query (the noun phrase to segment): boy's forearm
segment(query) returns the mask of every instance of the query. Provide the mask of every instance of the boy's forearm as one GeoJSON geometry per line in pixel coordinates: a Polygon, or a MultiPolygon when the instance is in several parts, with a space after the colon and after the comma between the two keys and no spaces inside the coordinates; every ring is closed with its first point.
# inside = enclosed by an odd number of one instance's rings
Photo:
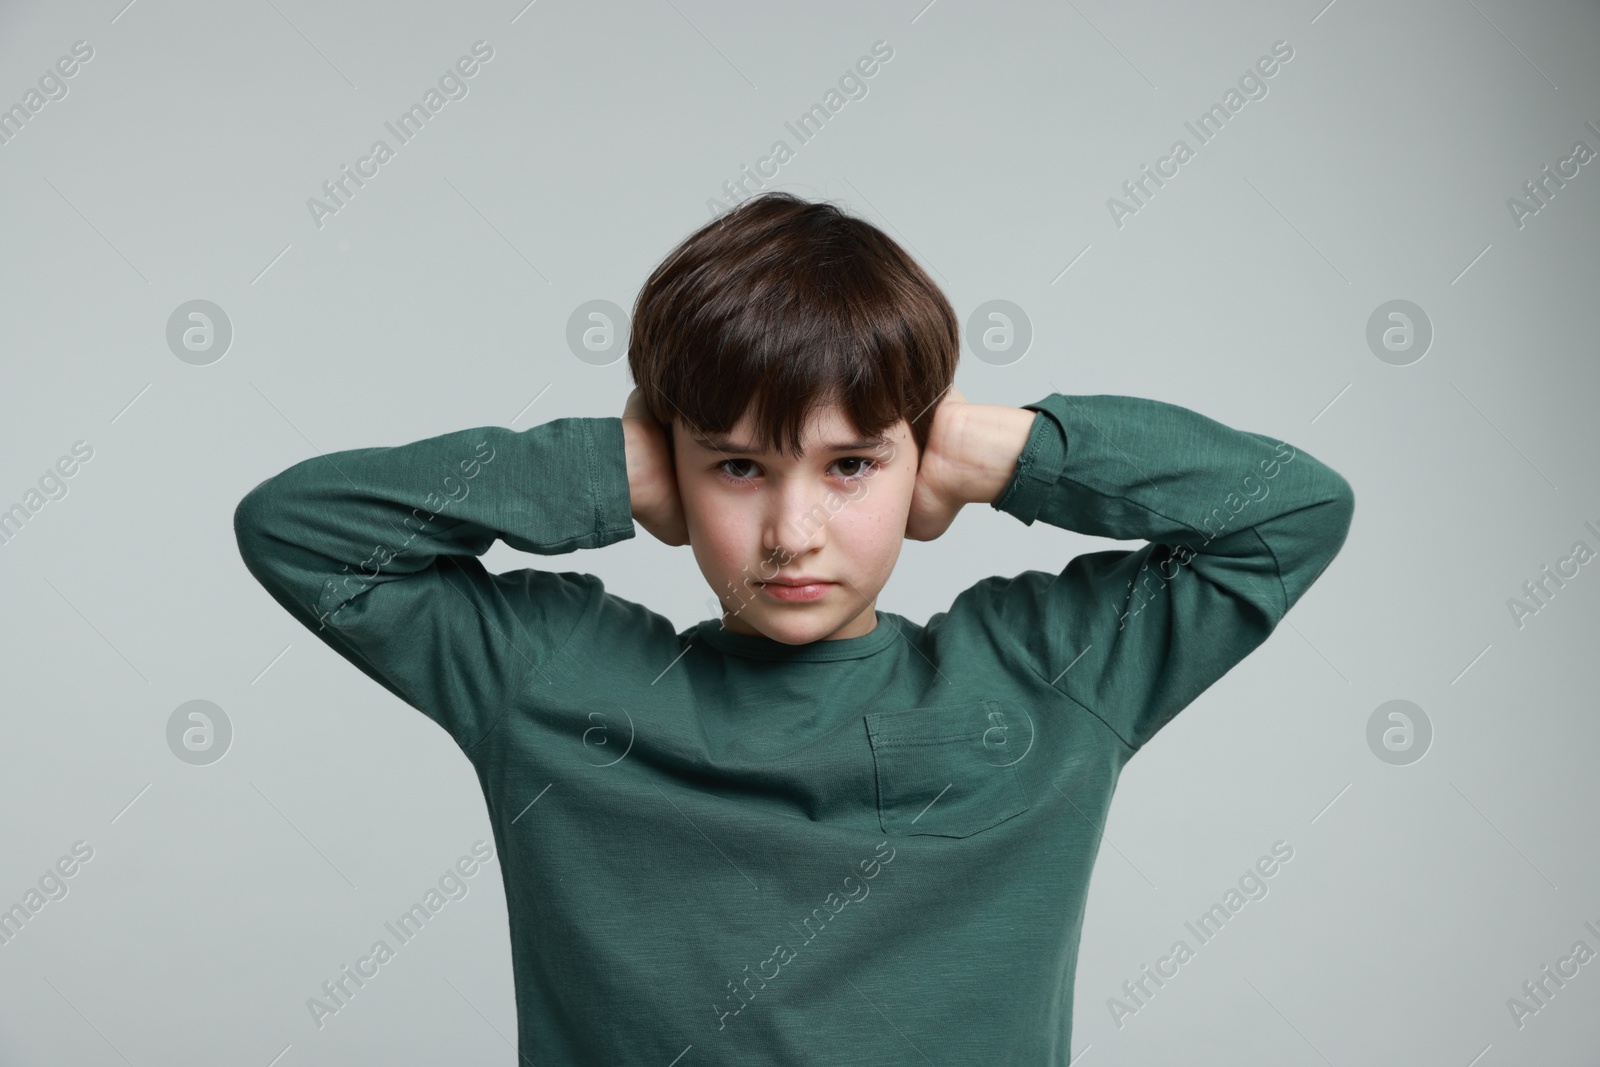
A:
{"type": "Polygon", "coordinates": [[[1001,405],[966,404],[959,406],[960,420],[956,463],[958,471],[959,496],[963,503],[992,504],[1004,490],[1014,475],[1019,457],[1030,435],[1037,413],[1026,409],[1001,405]]]}
{"type": "Polygon", "coordinates": [[[498,537],[518,550],[553,555],[634,536],[622,476],[622,434],[605,419],[562,419],[523,432],[487,425],[394,446],[353,449],[300,462],[253,488],[235,509],[234,524],[241,554],[250,571],[277,595],[312,611],[309,626],[323,623],[372,586],[410,577],[433,566],[436,557],[482,555],[498,537]]]}
{"type": "Polygon", "coordinates": [[[1029,437],[1036,450],[1018,461],[1030,467],[994,505],[1031,525],[1035,520],[1083,534],[1170,546],[1175,566],[1219,584],[1232,583],[1235,591],[1274,618],[1281,617],[1340,551],[1354,511],[1353,491],[1342,476],[1304,451],[1261,434],[1239,430],[1179,405],[1131,396],[1053,394],[1023,410],[1040,411],[1039,435],[1029,437]]]}

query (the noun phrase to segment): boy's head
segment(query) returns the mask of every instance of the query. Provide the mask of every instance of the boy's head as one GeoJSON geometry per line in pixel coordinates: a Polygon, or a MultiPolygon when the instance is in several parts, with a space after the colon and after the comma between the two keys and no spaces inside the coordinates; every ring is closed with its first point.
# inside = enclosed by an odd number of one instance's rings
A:
{"type": "Polygon", "coordinates": [[[959,326],[952,307],[927,274],[884,232],[829,205],[773,191],[751,199],[689,236],[650,274],[634,306],[628,355],[631,373],[652,416],[666,428],[695,559],[722,604],[725,628],[793,644],[858,636],[876,626],[875,601],[898,559],[917,473],[938,400],[952,382],[959,355],[959,326]],[[795,577],[829,582],[814,600],[787,599],[772,590],[795,577]]]}

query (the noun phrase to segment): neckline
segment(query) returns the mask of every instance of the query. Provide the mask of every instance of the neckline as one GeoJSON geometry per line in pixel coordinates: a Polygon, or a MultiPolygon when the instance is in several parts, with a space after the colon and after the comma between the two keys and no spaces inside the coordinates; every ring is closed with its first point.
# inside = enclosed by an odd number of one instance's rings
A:
{"type": "Polygon", "coordinates": [[[696,636],[704,643],[724,653],[751,658],[787,662],[825,662],[861,658],[875,654],[892,644],[900,635],[901,621],[898,616],[875,609],[877,623],[871,631],[856,637],[831,640],[821,640],[802,645],[789,645],[762,635],[743,634],[724,629],[719,618],[704,620],[695,626],[696,636]]]}

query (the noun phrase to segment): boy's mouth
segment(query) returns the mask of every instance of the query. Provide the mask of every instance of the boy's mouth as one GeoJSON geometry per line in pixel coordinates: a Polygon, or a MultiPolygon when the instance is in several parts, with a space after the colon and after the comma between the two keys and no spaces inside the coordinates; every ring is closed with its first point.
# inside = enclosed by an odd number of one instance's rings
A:
{"type": "Polygon", "coordinates": [[[761,592],[777,600],[787,602],[800,602],[816,600],[828,593],[837,583],[816,579],[780,579],[772,581],[760,583],[761,592]]]}

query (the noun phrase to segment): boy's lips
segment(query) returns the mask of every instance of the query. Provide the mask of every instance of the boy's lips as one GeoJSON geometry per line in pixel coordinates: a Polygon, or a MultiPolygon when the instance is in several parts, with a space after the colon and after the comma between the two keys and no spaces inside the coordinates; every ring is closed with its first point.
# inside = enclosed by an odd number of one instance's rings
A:
{"type": "Polygon", "coordinates": [[[787,602],[799,602],[815,600],[827,594],[837,584],[826,580],[811,578],[775,578],[774,580],[760,583],[760,591],[775,599],[787,602]]]}

